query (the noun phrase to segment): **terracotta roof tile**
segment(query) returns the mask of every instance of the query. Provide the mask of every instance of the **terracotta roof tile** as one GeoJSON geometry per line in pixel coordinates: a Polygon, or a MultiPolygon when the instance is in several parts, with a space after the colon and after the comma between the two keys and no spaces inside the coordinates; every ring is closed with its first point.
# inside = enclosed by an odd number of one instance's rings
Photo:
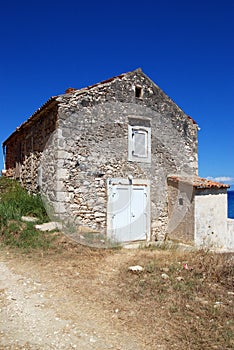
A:
{"type": "MultiPolygon", "coordinates": [[[[129,73],[124,73],[117,76],[115,76],[100,82],[83,88],[77,88],[79,89],[69,87],[65,92],[66,94],[68,93],[72,93],[78,91],[82,91],[84,92],[91,89],[108,83],[111,82],[116,79],[121,79],[127,75],[128,74],[133,72],[127,72],[129,73]]],[[[139,68],[136,71],[141,69],[139,68]]]]}
{"type": "MultiPolygon", "coordinates": [[[[18,127],[16,129],[3,143],[3,146],[5,146],[7,142],[11,139],[11,137],[17,133],[32,122],[35,118],[37,118],[41,111],[48,107],[52,103],[58,103],[59,101],[59,97],[64,95],[62,93],[61,95],[53,96],[39,108],[22,124],[18,127]]],[[[80,89],[72,88],[73,87],[68,88],[65,92],[65,94],[70,94],[77,93],[81,94],[85,93],[89,90],[93,89],[93,88],[107,84],[115,80],[116,79],[122,79],[127,75],[134,72],[142,72],[141,68],[139,68],[131,72],[127,72],[100,82],[80,89]]],[[[197,123],[189,116],[185,114],[187,118],[191,120],[193,124],[197,125],[197,123]]]]}
{"type": "Polygon", "coordinates": [[[187,115],[188,119],[190,119],[191,120],[193,124],[197,125],[196,121],[191,117],[192,116],[187,115]]]}
{"type": "Polygon", "coordinates": [[[172,176],[168,176],[168,180],[176,183],[180,183],[179,182],[187,184],[192,186],[197,189],[202,189],[217,188],[221,189],[222,188],[228,188],[231,186],[230,185],[212,181],[204,178],[201,178],[197,176],[186,176],[174,175],[170,175],[172,176]]]}
{"type": "Polygon", "coordinates": [[[36,118],[37,118],[41,111],[50,106],[51,106],[52,103],[57,103],[56,100],[58,96],[53,96],[50,98],[40,107],[24,122],[19,126],[16,129],[3,143],[2,145],[5,146],[8,141],[15,135],[19,132],[26,126],[27,126],[36,118]]]}

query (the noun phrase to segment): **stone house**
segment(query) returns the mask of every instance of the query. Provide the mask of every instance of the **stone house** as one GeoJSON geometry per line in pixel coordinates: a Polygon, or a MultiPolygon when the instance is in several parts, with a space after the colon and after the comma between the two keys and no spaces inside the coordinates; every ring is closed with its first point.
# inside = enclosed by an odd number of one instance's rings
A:
{"type": "Polygon", "coordinates": [[[172,204],[178,207],[182,197],[169,189],[173,188],[168,177],[174,174],[178,177],[198,177],[197,134],[198,127],[195,121],[183,112],[140,68],[94,85],[79,89],[68,88],[67,93],[52,97],[12,134],[3,144],[6,176],[18,178],[24,187],[33,192],[40,190],[52,212],[54,217],[65,222],[72,219],[77,227],[102,233],[121,242],[144,240],[163,240],[167,236],[185,241],[194,241],[194,229],[181,228],[183,218],[179,217],[171,223],[172,204]],[[179,227],[177,238],[175,228],[179,227]]]}
{"type": "Polygon", "coordinates": [[[193,244],[198,247],[205,247],[215,249],[221,249],[226,251],[230,251],[234,250],[234,219],[227,219],[227,191],[229,185],[220,183],[197,177],[183,177],[176,175],[168,176],[168,195],[169,201],[168,205],[169,225],[168,230],[170,238],[175,241],[193,244]]]}

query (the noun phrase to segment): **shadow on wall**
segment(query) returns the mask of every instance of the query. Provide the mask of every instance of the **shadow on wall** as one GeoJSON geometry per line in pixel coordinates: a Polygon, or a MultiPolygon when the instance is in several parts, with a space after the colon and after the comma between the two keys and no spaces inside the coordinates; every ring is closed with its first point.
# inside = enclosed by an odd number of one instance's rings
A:
{"type": "Polygon", "coordinates": [[[230,192],[230,190],[227,192],[228,196],[228,218],[230,219],[234,219],[234,190],[231,190],[230,192]]]}

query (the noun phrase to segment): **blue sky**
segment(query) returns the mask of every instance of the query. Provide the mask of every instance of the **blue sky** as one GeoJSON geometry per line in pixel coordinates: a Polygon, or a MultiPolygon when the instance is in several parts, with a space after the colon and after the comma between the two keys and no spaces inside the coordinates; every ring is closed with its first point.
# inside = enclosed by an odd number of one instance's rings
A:
{"type": "MultiPolygon", "coordinates": [[[[199,175],[203,177],[211,177],[234,184],[234,0],[161,1],[152,0],[87,1],[63,0],[19,1],[15,0],[1,3],[0,20],[0,42],[1,46],[0,67],[0,116],[1,120],[0,137],[2,143],[11,133],[50,97],[64,92],[69,87],[81,88],[139,67],[177,103],[184,111],[195,119],[201,129],[199,133],[199,175]]],[[[4,164],[1,158],[0,167],[4,164]]]]}

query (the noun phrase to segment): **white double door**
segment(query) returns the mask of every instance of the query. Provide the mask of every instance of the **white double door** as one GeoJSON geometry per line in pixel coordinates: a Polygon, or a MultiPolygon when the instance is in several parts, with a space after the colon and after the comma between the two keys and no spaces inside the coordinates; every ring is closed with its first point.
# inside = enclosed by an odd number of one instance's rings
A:
{"type": "Polygon", "coordinates": [[[108,213],[109,235],[116,240],[120,242],[125,242],[143,240],[149,240],[150,222],[149,199],[149,183],[145,181],[136,180],[130,183],[128,180],[117,180],[119,181],[114,181],[109,185],[108,198],[108,213]]]}

